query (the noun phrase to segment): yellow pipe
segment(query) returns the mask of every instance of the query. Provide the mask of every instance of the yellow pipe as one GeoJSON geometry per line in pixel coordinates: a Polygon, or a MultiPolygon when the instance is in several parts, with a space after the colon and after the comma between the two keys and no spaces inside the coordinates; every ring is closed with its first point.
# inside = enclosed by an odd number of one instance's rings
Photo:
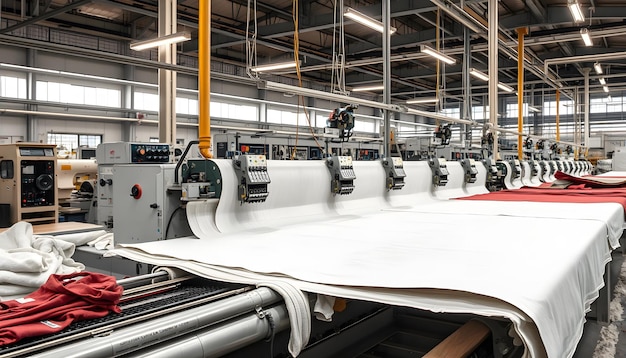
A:
{"type": "Polygon", "coordinates": [[[198,96],[199,106],[199,126],[198,130],[199,142],[198,146],[201,154],[204,158],[212,158],[211,149],[210,109],[210,73],[211,29],[211,0],[201,0],[199,3],[199,28],[198,32],[199,66],[198,78],[199,84],[199,92],[198,96]]]}
{"type": "Polygon", "coordinates": [[[559,127],[560,115],[559,111],[560,103],[560,92],[558,89],[556,92],[556,141],[560,141],[560,125],[559,127]]]}
{"type": "Polygon", "coordinates": [[[520,133],[518,136],[518,159],[523,160],[523,148],[522,137],[521,133],[523,132],[523,108],[524,64],[524,36],[528,33],[528,29],[526,27],[522,27],[517,29],[518,37],[518,133],[520,133]]]}

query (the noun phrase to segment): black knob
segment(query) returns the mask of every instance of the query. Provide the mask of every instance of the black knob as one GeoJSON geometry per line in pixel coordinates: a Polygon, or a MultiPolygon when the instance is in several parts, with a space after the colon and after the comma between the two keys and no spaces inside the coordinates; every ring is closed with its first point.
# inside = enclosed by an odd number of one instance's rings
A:
{"type": "Polygon", "coordinates": [[[100,179],[99,181],[99,185],[103,187],[106,185],[106,181],[104,179],[100,179]]]}
{"type": "Polygon", "coordinates": [[[140,185],[136,184],[131,187],[131,191],[130,196],[136,199],[137,199],[141,198],[142,192],[140,185]]]}
{"type": "Polygon", "coordinates": [[[112,179],[107,179],[106,182],[108,185],[112,185],[113,182],[112,179]]]}
{"type": "Polygon", "coordinates": [[[151,205],[150,203],[150,208],[156,209],[157,207],[158,209],[158,204],[156,203],[152,203],[151,205]]]}

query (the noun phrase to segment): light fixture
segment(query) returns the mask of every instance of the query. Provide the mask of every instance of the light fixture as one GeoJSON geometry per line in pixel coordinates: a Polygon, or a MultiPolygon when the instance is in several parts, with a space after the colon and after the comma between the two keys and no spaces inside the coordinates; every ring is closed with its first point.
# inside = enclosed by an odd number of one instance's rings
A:
{"type": "Polygon", "coordinates": [[[542,111],[538,108],[533,106],[528,106],[528,110],[533,112],[538,113],[542,111]]]}
{"type": "Polygon", "coordinates": [[[607,92],[608,94],[609,90],[608,86],[603,86],[603,89],[606,94],[607,92]]]}
{"type": "Polygon", "coordinates": [[[167,45],[181,42],[191,40],[191,33],[187,31],[183,31],[172,34],[148,40],[132,42],[130,45],[131,50],[139,51],[144,50],[150,48],[157,47],[161,45],[167,45]]]}
{"type": "Polygon", "coordinates": [[[607,102],[611,102],[612,100],[612,99],[611,95],[608,95],[607,98],[607,102]]]}
{"type": "Polygon", "coordinates": [[[600,78],[599,81],[601,85],[606,85],[606,81],[605,78],[600,78]]]}
{"type": "Polygon", "coordinates": [[[580,5],[577,0],[568,0],[568,7],[571,13],[574,20],[574,22],[583,22],[585,19],[584,15],[580,6],[580,5]]]}
{"type": "Polygon", "coordinates": [[[351,90],[354,92],[375,91],[383,90],[385,86],[381,85],[372,85],[368,86],[356,87],[351,90]]]}
{"type": "MultiPolygon", "coordinates": [[[[375,19],[357,11],[357,10],[347,7],[344,12],[344,16],[349,18],[363,25],[382,33],[384,32],[384,25],[382,22],[375,19]]],[[[396,32],[396,28],[389,26],[389,33],[392,34],[396,32]]]]}
{"type": "Polygon", "coordinates": [[[273,63],[257,66],[251,67],[250,70],[254,72],[266,72],[278,70],[291,68],[296,67],[296,63],[295,59],[290,61],[277,63],[273,63]]]}
{"type": "Polygon", "coordinates": [[[513,92],[514,90],[513,88],[501,82],[497,84],[498,88],[499,88],[507,92],[513,92]]]}
{"type": "Polygon", "coordinates": [[[603,72],[601,65],[597,62],[594,64],[594,68],[597,74],[602,74],[603,72]]]}
{"type": "Polygon", "coordinates": [[[421,45],[420,49],[421,51],[446,63],[451,65],[456,63],[455,59],[440,52],[430,47],[425,45],[421,45]]]}
{"type": "Polygon", "coordinates": [[[484,81],[488,81],[489,79],[488,75],[473,68],[470,68],[470,74],[477,78],[478,78],[484,81]]]}
{"type": "Polygon", "coordinates": [[[582,38],[585,45],[586,46],[588,47],[593,46],[593,43],[590,36],[589,30],[587,28],[583,28],[580,30],[580,34],[582,38]]]}
{"type": "Polygon", "coordinates": [[[423,97],[421,98],[417,98],[411,99],[406,101],[406,104],[412,104],[431,103],[437,103],[439,100],[439,98],[435,97],[423,97]]]}

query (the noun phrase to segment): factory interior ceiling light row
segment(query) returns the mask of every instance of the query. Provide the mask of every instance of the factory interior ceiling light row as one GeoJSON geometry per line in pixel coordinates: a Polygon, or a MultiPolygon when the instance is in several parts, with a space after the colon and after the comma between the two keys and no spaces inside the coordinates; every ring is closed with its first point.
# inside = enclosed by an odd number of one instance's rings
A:
{"type": "MultiPolygon", "coordinates": [[[[383,33],[361,23],[353,14],[362,14],[374,20],[382,31],[382,3],[374,1],[315,1],[261,0],[247,1],[212,0],[211,5],[211,54],[213,62],[249,67],[294,61],[294,39],[298,40],[297,55],[303,80],[309,84],[321,85],[335,92],[353,93],[365,88],[364,96],[381,100],[385,59],[390,62],[391,102],[401,104],[419,98],[438,98],[439,102],[408,104],[429,110],[445,108],[446,103],[460,102],[471,96],[473,104],[486,105],[487,83],[480,74],[488,74],[488,2],[471,0],[458,2],[443,0],[419,1],[389,1],[390,53],[383,51],[383,33]],[[448,57],[450,63],[439,61],[427,53],[429,48],[448,57]],[[471,57],[465,63],[463,54],[471,51],[471,57]],[[300,16],[294,17],[294,8],[300,16]]],[[[621,61],[626,55],[623,48],[626,44],[625,25],[626,10],[618,0],[505,0],[498,2],[499,51],[498,78],[500,95],[514,95],[518,90],[517,52],[519,35],[524,32],[524,97],[536,92],[553,93],[556,87],[571,96],[576,88],[582,89],[586,69],[590,70],[590,93],[599,95],[622,90],[625,68],[621,61]],[[597,74],[594,65],[603,71],[597,74]],[[598,82],[602,77],[607,84],[598,82]]],[[[1,30],[0,42],[13,41],[12,36],[24,37],[26,25],[40,25],[131,43],[157,37],[159,4],[167,1],[83,0],[53,0],[49,1],[2,1],[1,17],[10,23],[1,30]]],[[[177,32],[190,32],[191,39],[177,46],[179,53],[193,57],[198,55],[198,1],[177,1],[177,32]]],[[[252,76],[268,77],[274,75],[296,79],[294,67],[266,72],[249,71],[252,76]]],[[[147,56],[125,48],[121,54],[137,57],[147,56]]]]}

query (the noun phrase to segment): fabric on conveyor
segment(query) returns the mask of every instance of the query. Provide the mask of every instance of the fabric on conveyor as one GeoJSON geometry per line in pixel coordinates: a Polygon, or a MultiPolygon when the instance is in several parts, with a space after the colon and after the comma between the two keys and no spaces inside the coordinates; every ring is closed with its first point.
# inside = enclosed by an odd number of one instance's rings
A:
{"type": "Polygon", "coordinates": [[[557,180],[566,181],[572,184],[583,184],[586,186],[594,188],[619,187],[626,187],[626,178],[622,177],[614,176],[615,177],[607,176],[590,176],[580,177],[574,176],[564,173],[560,171],[555,172],[555,177],[557,180]]]}
{"type": "Polygon", "coordinates": [[[555,193],[557,191],[550,189],[545,193],[525,193],[523,192],[515,193],[520,189],[516,190],[495,192],[484,194],[480,194],[467,197],[457,198],[460,200],[481,200],[504,201],[522,201],[545,202],[579,203],[618,203],[626,210],[626,197],[591,195],[574,195],[566,193],[559,194],[555,193]]]}
{"type": "Polygon", "coordinates": [[[239,203],[232,161],[214,160],[223,176],[221,198],[203,202],[189,202],[187,208],[188,219],[196,237],[126,245],[110,253],[151,264],[177,267],[194,274],[221,281],[250,284],[266,281],[287,281],[301,291],[337,297],[366,300],[439,312],[466,313],[510,319],[526,348],[526,357],[571,357],[582,334],[586,313],[602,286],[605,265],[611,258],[611,241],[623,222],[623,209],[617,205],[605,204],[603,211],[607,216],[586,217],[552,214],[548,218],[511,211],[499,215],[493,204],[483,213],[433,213],[413,211],[418,206],[446,202],[436,195],[444,190],[457,191],[463,182],[454,178],[452,187],[433,187],[431,170],[426,162],[405,162],[405,186],[402,190],[386,191],[381,163],[353,163],[357,179],[353,193],[345,196],[330,195],[330,176],[323,162],[268,162],[268,171],[273,181],[268,185],[269,196],[266,202],[251,205],[239,203]]]}
{"type": "Polygon", "coordinates": [[[37,336],[59,332],[75,321],[104,317],[111,312],[121,313],[118,305],[123,289],[116,282],[115,277],[89,272],[82,272],[65,275],[51,275],[45,284],[34,292],[22,298],[0,302],[0,346],[14,343],[24,338],[37,336]]]}

